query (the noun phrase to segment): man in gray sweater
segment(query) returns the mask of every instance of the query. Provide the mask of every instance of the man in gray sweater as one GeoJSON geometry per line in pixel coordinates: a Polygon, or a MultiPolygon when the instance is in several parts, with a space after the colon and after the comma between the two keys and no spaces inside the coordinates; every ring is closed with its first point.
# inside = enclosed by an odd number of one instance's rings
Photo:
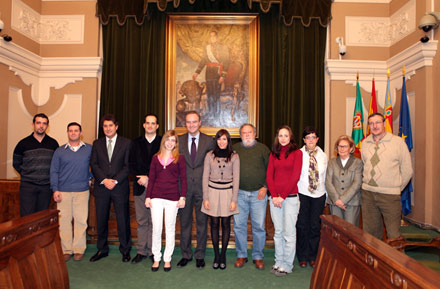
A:
{"type": "Polygon", "coordinates": [[[242,142],[234,144],[233,148],[238,154],[240,158],[240,180],[238,198],[238,205],[239,213],[234,216],[234,229],[237,257],[234,266],[238,268],[243,267],[248,260],[247,255],[247,226],[249,214],[251,219],[253,238],[253,244],[252,259],[257,269],[264,269],[263,254],[266,238],[265,224],[267,200],[266,173],[270,152],[266,145],[256,141],[256,128],[251,124],[243,124],[240,129],[240,134],[242,142]]]}
{"type": "Polygon", "coordinates": [[[402,191],[408,183],[412,176],[413,172],[410,153],[404,141],[399,137],[385,131],[385,119],[383,115],[379,113],[374,113],[369,116],[368,123],[371,133],[362,143],[361,150],[361,154],[364,165],[362,191],[362,209],[363,229],[367,232],[380,239],[382,238],[382,217],[385,224],[388,239],[396,238],[400,236],[401,202],[400,195],[402,191]]]}

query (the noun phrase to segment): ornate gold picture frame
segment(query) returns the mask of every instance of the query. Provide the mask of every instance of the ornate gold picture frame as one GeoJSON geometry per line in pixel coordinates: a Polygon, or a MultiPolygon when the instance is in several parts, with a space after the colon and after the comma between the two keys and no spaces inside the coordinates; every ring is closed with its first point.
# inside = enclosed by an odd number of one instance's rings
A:
{"type": "Polygon", "coordinates": [[[259,23],[257,15],[219,14],[191,15],[183,14],[169,14],[167,19],[166,100],[166,129],[174,129],[180,134],[186,132],[185,123],[185,116],[188,111],[197,111],[201,115],[202,125],[201,131],[213,136],[219,129],[224,128],[228,130],[232,137],[239,137],[239,127],[246,122],[258,126],[259,66],[259,23]]]}

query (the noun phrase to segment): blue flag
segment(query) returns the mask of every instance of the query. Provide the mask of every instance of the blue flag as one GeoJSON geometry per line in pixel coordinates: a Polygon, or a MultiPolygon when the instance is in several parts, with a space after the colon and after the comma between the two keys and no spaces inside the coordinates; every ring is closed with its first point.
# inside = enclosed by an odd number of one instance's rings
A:
{"type": "MultiPolygon", "coordinates": [[[[410,153],[413,147],[412,136],[411,124],[409,107],[407,97],[406,86],[405,81],[405,77],[403,77],[403,81],[401,97],[400,115],[399,124],[399,136],[404,140],[408,147],[410,153]]],[[[402,213],[405,215],[411,214],[411,193],[413,190],[412,182],[411,179],[401,194],[402,213]]]]}

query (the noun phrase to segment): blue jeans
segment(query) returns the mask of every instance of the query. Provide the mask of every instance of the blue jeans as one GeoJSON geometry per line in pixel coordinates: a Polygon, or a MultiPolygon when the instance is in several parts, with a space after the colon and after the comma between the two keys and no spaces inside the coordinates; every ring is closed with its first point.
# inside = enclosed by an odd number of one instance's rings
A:
{"type": "Polygon", "coordinates": [[[286,198],[282,203],[282,208],[275,207],[270,197],[270,211],[275,231],[274,235],[275,255],[275,266],[285,270],[289,273],[292,272],[296,249],[296,226],[299,210],[299,198],[297,197],[286,198]]]}
{"type": "Polygon", "coordinates": [[[247,258],[247,240],[248,218],[250,213],[252,229],[253,237],[253,245],[252,256],[253,260],[262,260],[264,256],[263,251],[266,240],[265,224],[267,201],[267,196],[262,200],[257,200],[258,192],[260,191],[249,191],[239,190],[238,197],[238,204],[239,214],[234,214],[234,229],[237,258],[247,258]]]}

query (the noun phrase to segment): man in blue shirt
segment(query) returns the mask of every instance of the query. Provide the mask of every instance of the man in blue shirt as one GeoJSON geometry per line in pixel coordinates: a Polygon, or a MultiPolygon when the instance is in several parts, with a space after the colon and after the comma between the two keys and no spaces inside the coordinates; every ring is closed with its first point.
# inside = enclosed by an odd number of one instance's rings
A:
{"type": "Polygon", "coordinates": [[[89,166],[92,150],[92,146],[81,141],[82,131],[81,125],[73,121],[67,125],[68,142],[56,150],[52,159],[50,171],[50,181],[54,199],[60,212],[60,233],[61,243],[65,261],[69,261],[73,253],[74,261],[80,261],[83,257],[86,246],[86,234],[88,213],[89,193],[89,183],[90,177],[89,166]],[[72,218],[74,220],[73,239],[72,236],[72,218]]]}

